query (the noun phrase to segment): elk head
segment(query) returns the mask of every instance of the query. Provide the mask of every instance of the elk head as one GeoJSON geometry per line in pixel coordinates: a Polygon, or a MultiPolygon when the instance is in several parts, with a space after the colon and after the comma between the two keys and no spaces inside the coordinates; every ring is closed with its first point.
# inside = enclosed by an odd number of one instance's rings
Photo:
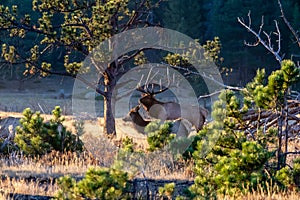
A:
{"type": "Polygon", "coordinates": [[[129,112],[129,116],[130,116],[132,121],[137,125],[141,127],[144,127],[148,125],[151,121],[149,120],[144,120],[144,118],[140,115],[139,111],[140,107],[140,105],[137,105],[137,106],[130,110],[129,112]]]}
{"type": "MultiPolygon", "coordinates": [[[[142,97],[139,99],[139,103],[143,106],[145,110],[149,112],[152,106],[156,104],[163,105],[164,103],[165,102],[158,101],[155,97],[155,95],[163,92],[167,90],[169,88],[165,87],[165,88],[155,92],[152,90],[151,92],[148,87],[150,86],[144,86],[147,88],[138,87],[137,90],[141,92],[142,92],[142,97]]],[[[152,88],[154,88],[154,84],[152,84],[152,88]]]]}
{"type": "Polygon", "coordinates": [[[155,91],[155,88],[156,90],[158,84],[150,83],[153,78],[160,72],[158,70],[151,78],[152,67],[148,74],[147,78],[143,86],[141,86],[141,83],[143,79],[143,74],[140,81],[138,85],[137,86],[136,90],[142,93],[142,97],[139,99],[139,103],[143,106],[146,111],[149,112],[152,106],[157,104],[159,105],[163,105],[164,103],[165,102],[158,101],[155,97],[156,94],[162,93],[168,90],[170,83],[169,72],[167,68],[167,86],[165,87],[162,86],[161,79],[160,81],[159,88],[160,86],[159,90],[155,91]]]}

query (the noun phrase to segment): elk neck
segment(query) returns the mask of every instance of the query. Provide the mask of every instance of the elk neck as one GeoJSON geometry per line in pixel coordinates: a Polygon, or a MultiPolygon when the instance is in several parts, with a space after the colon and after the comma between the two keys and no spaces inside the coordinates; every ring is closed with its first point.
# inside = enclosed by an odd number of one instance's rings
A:
{"type": "Polygon", "coordinates": [[[160,101],[159,101],[152,95],[147,95],[143,96],[143,97],[139,99],[139,101],[148,112],[152,106],[156,104],[164,105],[163,104],[165,103],[160,101]]]}
{"type": "Polygon", "coordinates": [[[138,111],[139,110],[133,109],[130,112],[130,116],[133,122],[137,125],[143,127],[147,126],[150,122],[151,121],[147,121],[143,119],[143,118],[138,111]]]}

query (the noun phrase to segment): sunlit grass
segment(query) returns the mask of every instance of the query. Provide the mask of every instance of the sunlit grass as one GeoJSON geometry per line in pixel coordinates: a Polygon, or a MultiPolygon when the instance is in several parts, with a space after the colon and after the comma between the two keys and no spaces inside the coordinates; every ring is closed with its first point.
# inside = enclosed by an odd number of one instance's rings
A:
{"type": "MultiPolygon", "coordinates": [[[[15,195],[19,194],[28,195],[50,196],[53,196],[58,190],[59,189],[56,183],[55,184],[51,178],[49,182],[45,182],[33,180],[27,181],[27,180],[23,178],[19,179],[15,178],[3,178],[1,179],[0,180],[0,199],[10,199],[9,197],[10,194],[15,195]]],[[[13,196],[11,199],[14,199],[13,196]]]]}
{"type": "MultiPolygon", "coordinates": [[[[0,180],[0,199],[10,199],[9,195],[14,194],[38,195],[43,196],[54,196],[59,188],[55,181],[58,178],[65,175],[70,175],[75,178],[83,178],[88,168],[97,166],[110,167],[114,165],[118,162],[123,162],[123,170],[133,174],[133,178],[146,178],[160,180],[194,180],[195,174],[193,170],[194,160],[187,162],[176,157],[170,153],[164,151],[152,153],[147,152],[141,157],[133,156],[133,160],[120,159],[116,159],[122,143],[120,139],[110,139],[106,137],[101,137],[89,134],[84,134],[82,138],[84,142],[86,150],[82,153],[73,153],[69,152],[63,153],[53,152],[43,156],[31,157],[25,156],[19,153],[11,154],[7,157],[0,157],[0,174],[2,177],[0,180]],[[136,158],[138,162],[134,161],[136,158]]],[[[238,194],[235,196],[219,196],[219,199],[288,199],[290,200],[300,199],[300,193],[293,188],[283,193],[276,185],[269,185],[265,191],[261,187],[254,191],[243,194],[238,194]]],[[[289,143],[289,150],[294,150],[300,147],[299,140],[289,143]]],[[[143,143],[136,140],[137,151],[146,149],[141,147],[143,143]]],[[[289,163],[299,155],[291,155],[287,157],[289,163]]]]}

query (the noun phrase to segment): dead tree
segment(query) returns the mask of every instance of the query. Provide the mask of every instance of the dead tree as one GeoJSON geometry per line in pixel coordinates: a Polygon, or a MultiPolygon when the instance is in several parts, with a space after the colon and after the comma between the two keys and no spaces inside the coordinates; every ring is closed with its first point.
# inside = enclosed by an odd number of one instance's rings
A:
{"type": "MultiPolygon", "coordinates": [[[[249,120],[253,117],[257,120],[256,124],[259,123],[265,123],[265,129],[274,125],[275,124],[278,129],[278,145],[277,156],[278,162],[277,168],[279,169],[286,165],[286,156],[291,152],[288,152],[288,145],[289,135],[295,126],[299,125],[299,117],[296,115],[299,114],[299,108],[292,108],[290,102],[288,102],[289,91],[287,88],[284,94],[284,99],[282,103],[277,103],[276,108],[277,112],[265,111],[261,113],[256,114],[252,115],[248,115],[244,120],[249,120]],[[261,117],[265,115],[269,116],[264,120],[262,122],[261,117]],[[295,120],[290,124],[291,119],[295,120]],[[256,118],[254,116],[258,117],[256,118]]],[[[248,23],[242,18],[238,17],[237,19],[239,23],[249,31],[255,37],[255,42],[251,43],[244,41],[245,45],[254,47],[260,45],[262,45],[268,51],[273,54],[276,60],[281,64],[283,60],[283,55],[285,55],[281,53],[281,40],[282,42],[281,33],[278,24],[276,20],[274,21],[276,30],[272,33],[268,34],[263,30],[264,24],[264,20],[263,15],[258,31],[255,31],[252,25],[251,13],[249,11],[248,16],[248,23]],[[272,44],[273,37],[276,37],[276,41],[277,45],[272,44]]],[[[278,3],[284,22],[295,38],[298,45],[300,48],[300,39],[296,32],[290,24],[286,17],[280,0],[278,0],[278,3]]],[[[248,122],[250,127],[253,122],[248,122]]],[[[296,104],[299,105],[299,100],[296,104]]],[[[299,126],[295,128],[298,130],[299,126]]]]}

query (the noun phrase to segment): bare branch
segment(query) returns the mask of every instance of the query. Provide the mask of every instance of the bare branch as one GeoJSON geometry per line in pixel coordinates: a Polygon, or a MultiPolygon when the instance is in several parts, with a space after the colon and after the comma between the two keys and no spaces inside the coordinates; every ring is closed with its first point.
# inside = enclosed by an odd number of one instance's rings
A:
{"type": "Polygon", "coordinates": [[[296,152],[285,152],[284,155],[293,154],[299,154],[300,156],[300,151],[296,152]]]}
{"type": "Polygon", "coordinates": [[[127,62],[132,59],[136,56],[143,51],[145,51],[150,49],[152,48],[142,48],[135,51],[135,52],[130,55],[124,55],[120,58],[118,60],[119,65],[121,65],[127,62]]]}
{"type": "Polygon", "coordinates": [[[277,32],[275,32],[278,37],[277,44],[278,42],[278,50],[276,52],[277,55],[279,55],[281,47],[281,34],[278,24],[279,23],[275,20],[274,20],[277,32]]]}
{"type": "Polygon", "coordinates": [[[203,73],[192,71],[187,68],[182,67],[178,66],[172,66],[173,68],[185,71],[189,73],[190,74],[197,75],[212,81],[218,85],[224,88],[225,89],[235,90],[239,91],[243,90],[243,88],[237,87],[226,85],[225,84],[220,82],[216,80],[211,76],[209,75],[205,75],[207,74],[203,73]]]}
{"type": "Polygon", "coordinates": [[[287,19],[284,12],[282,5],[280,0],[278,0],[279,8],[280,8],[281,16],[283,19],[285,23],[289,29],[292,33],[296,40],[299,47],[300,47],[300,38],[295,30],[291,25],[287,19]]]}
{"type": "Polygon", "coordinates": [[[262,44],[267,50],[273,54],[278,62],[281,63],[282,59],[283,58],[279,55],[281,48],[281,34],[278,25],[277,21],[275,21],[276,30],[275,34],[277,37],[278,38],[276,42],[277,42],[277,51],[275,51],[273,46],[271,38],[271,34],[268,34],[264,31],[262,31],[264,23],[263,18],[262,16],[262,21],[258,32],[254,31],[252,27],[251,26],[251,20],[250,11],[248,14],[248,23],[247,25],[243,19],[238,17],[237,19],[240,24],[245,27],[248,31],[254,35],[257,40],[258,41],[253,44],[252,44],[245,42],[245,45],[250,46],[257,46],[258,44],[262,44]],[[261,31],[266,37],[267,41],[264,40],[261,35],[261,31]]]}
{"type": "MultiPolygon", "coordinates": [[[[258,34],[261,34],[262,28],[263,30],[264,20],[264,16],[262,16],[261,19],[261,23],[258,34]]],[[[249,18],[251,19],[250,15],[249,18]]]]}
{"type": "Polygon", "coordinates": [[[198,97],[198,100],[205,98],[208,98],[221,93],[223,90],[219,90],[217,91],[216,91],[212,93],[206,95],[202,95],[198,97]]]}

